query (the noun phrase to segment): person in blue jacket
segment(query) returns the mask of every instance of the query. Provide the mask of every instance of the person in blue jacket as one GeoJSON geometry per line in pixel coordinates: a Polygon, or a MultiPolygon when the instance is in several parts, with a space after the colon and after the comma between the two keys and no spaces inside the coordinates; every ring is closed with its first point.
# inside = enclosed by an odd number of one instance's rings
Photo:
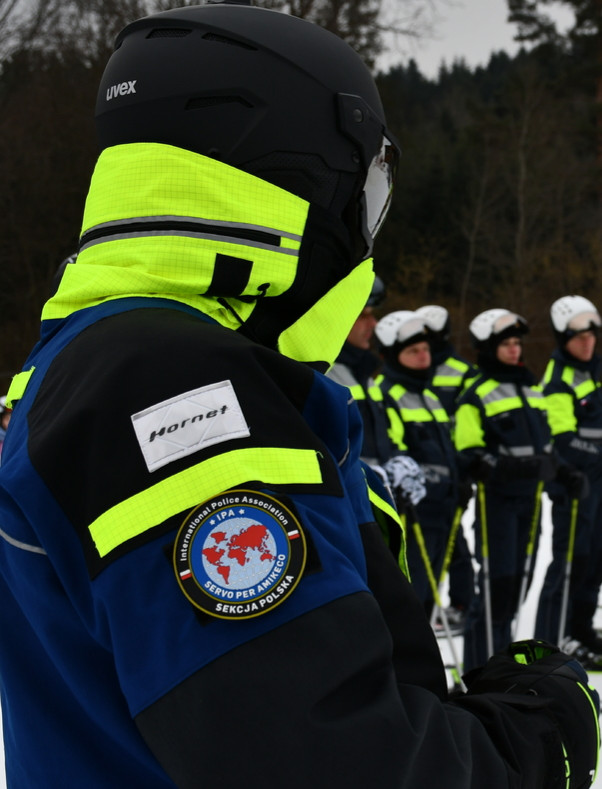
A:
{"type": "Polygon", "coordinates": [[[99,85],[96,118],[101,149],[85,205],[78,253],[43,310],[40,339],[7,393],[13,410],[0,469],[0,669],[7,782],[9,789],[159,789],[280,785],[296,789],[442,786],[452,789],[589,786],[598,756],[597,700],[580,665],[547,644],[518,644],[467,680],[468,692],[450,700],[437,645],[420,603],[381,535],[386,525],[399,531],[400,519],[371,469],[360,461],[363,426],[348,390],[324,376],[368,298],[374,277],[370,254],[391,197],[398,148],[390,135],[374,80],[353,49],[325,29],[286,14],[237,2],[193,6],[152,14],[124,28],[99,85]]]}

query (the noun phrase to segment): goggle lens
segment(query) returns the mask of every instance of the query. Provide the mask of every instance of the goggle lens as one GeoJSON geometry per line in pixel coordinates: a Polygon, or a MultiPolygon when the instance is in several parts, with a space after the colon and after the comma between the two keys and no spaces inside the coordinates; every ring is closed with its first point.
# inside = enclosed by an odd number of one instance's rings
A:
{"type": "Polygon", "coordinates": [[[586,331],[592,329],[599,328],[602,324],[599,314],[596,312],[587,311],[574,316],[568,321],[567,329],[574,332],[586,331]]]}
{"type": "Polygon", "coordinates": [[[391,204],[394,183],[399,157],[398,147],[384,135],[380,149],[373,159],[369,167],[364,188],[364,192],[366,208],[366,226],[369,234],[373,241],[383,223],[391,204]]]}
{"type": "Polygon", "coordinates": [[[497,335],[514,325],[519,331],[524,331],[526,327],[525,320],[516,314],[512,313],[510,314],[501,316],[494,321],[492,328],[492,334],[497,335]]]}
{"type": "MultiPolygon", "coordinates": [[[[420,319],[410,319],[398,328],[396,336],[398,342],[403,343],[412,337],[424,334],[426,340],[426,331],[424,321],[420,319]]],[[[417,343],[419,340],[417,336],[417,343]]]]}

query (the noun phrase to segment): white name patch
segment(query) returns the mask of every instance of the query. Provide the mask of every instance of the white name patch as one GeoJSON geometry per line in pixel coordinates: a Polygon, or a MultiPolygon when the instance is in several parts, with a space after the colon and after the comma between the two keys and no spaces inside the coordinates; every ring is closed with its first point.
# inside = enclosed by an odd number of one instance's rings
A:
{"type": "Polygon", "coordinates": [[[169,463],[212,445],[237,438],[250,436],[250,432],[232,385],[229,379],[184,393],[131,416],[133,426],[149,471],[153,471],[169,463]]]}

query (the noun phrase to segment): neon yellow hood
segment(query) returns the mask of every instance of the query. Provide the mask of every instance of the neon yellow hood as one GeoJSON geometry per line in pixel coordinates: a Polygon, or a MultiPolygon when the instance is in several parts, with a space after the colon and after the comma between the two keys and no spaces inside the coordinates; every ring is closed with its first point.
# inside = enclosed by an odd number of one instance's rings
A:
{"type": "MultiPolygon", "coordinates": [[[[217,161],[183,149],[155,143],[138,143],[107,148],[100,156],[95,169],[85,207],[79,253],[76,264],[67,266],[56,294],[44,305],[42,320],[62,319],[77,311],[109,300],[139,296],[171,299],[195,307],[229,329],[240,329],[264,298],[273,299],[287,293],[300,273],[300,251],[310,206],[308,202],[261,179],[217,161]]],[[[373,279],[371,259],[360,264],[290,325],[278,327],[278,351],[299,361],[333,363],[353,323],[368,299],[373,279]]]]}

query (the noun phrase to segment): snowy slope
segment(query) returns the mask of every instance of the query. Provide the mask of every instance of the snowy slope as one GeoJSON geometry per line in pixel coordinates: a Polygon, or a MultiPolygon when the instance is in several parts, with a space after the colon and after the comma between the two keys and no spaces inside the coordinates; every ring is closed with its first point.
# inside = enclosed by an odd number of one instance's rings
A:
{"type": "MultiPolygon", "coordinates": [[[[517,638],[527,638],[531,636],[539,592],[551,554],[550,542],[551,538],[550,507],[549,502],[545,496],[542,505],[542,532],[539,551],[535,567],[535,574],[533,583],[520,618],[520,627],[517,638]]],[[[590,675],[591,682],[598,690],[602,697],[602,672],[590,675]]],[[[472,512],[470,507],[465,514],[464,521],[466,535],[469,542],[471,536],[469,527],[472,522],[472,512]]],[[[450,660],[449,648],[446,644],[445,639],[438,639],[445,659],[450,660]]],[[[602,789],[602,769],[601,769],[593,786],[597,789],[602,789]]],[[[0,789],[6,789],[5,773],[0,767],[0,789]]],[[[602,608],[598,608],[596,626],[602,628],[602,608]]],[[[462,656],[461,639],[455,639],[457,655],[462,656]]]]}
{"type": "MultiPolygon", "coordinates": [[[[551,556],[551,504],[545,493],[542,502],[542,529],[538,554],[536,560],[534,578],[519,619],[519,629],[516,635],[517,639],[528,638],[532,637],[537,605],[541,587],[551,556]]],[[[465,514],[463,522],[467,539],[471,545],[471,526],[473,517],[471,505],[465,514]]],[[[590,682],[598,691],[602,699],[602,672],[590,674],[590,682]]],[[[451,654],[445,639],[438,639],[446,662],[450,662],[451,654]]],[[[596,789],[602,789],[602,765],[601,763],[596,780],[592,786],[596,789]]],[[[596,627],[602,629],[602,608],[599,607],[595,622],[596,627]]],[[[462,638],[454,639],[456,646],[456,654],[462,657],[462,638]]]]}

